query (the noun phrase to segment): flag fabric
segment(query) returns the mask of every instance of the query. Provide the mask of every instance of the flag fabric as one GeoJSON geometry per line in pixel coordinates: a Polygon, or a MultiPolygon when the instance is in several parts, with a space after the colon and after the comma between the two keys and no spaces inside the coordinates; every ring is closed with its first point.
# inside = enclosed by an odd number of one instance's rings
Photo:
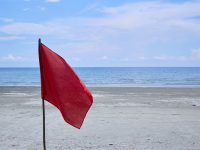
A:
{"type": "Polygon", "coordinates": [[[67,63],[63,58],[54,52],[46,46],[40,42],[39,43],[39,59],[40,65],[41,87],[41,98],[49,102],[59,109],[65,121],[71,125],[79,129],[81,128],[83,122],[85,117],[93,102],[93,98],[91,93],[90,92],[74,71],[67,63]]]}

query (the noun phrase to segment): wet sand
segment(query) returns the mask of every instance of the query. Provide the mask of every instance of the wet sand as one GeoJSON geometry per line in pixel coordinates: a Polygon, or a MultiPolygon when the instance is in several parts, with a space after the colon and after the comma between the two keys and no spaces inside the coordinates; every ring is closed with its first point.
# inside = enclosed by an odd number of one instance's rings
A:
{"type": "MultiPolygon", "coordinates": [[[[75,150],[83,150],[87,149],[96,150],[200,150],[200,88],[143,88],[103,87],[97,87],[95,88],[90,88],[94,97],[94,104],[89,112],[81,129],[79,130],[65,123],[59,111],[54,107],[46,102],[46,137],[48,150],[64,150],[68,149],[75,150]]],[[[40,87],[0,87],[0,150],[42,150],[42,112],[40,94],[40,87]]]]}

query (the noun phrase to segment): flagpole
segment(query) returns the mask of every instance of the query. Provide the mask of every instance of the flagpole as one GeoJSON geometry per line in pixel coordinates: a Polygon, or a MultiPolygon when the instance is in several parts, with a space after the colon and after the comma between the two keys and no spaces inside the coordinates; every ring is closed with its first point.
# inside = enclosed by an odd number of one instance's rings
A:
{"type": "MultiPolygon", "coordinates": [[[[42,104],[43,118],[43,146],[44,150],[46,150],[46,139],[45,136],[46,138],[45,129],[45,102],[43,96],[42,98],[42,104]]],[[[41,51],[40,50],[41,40],[39,37],[38,44],[39,58],[40,62],[39,60],[40,64],[40,73],[42,69],[42,67],[41,69],[42,65],[40,61],[41,61],[41,51]]],[[[42,75],[41,78],[42,80],[42,75]]]]}
{"type": "Polygon", "coordinates": [[[46,144],[45,131],[45,104],[44,99],[42,99],[42,103],[43,113],[43,144],[44,150],[46,150],[46,144]]]}

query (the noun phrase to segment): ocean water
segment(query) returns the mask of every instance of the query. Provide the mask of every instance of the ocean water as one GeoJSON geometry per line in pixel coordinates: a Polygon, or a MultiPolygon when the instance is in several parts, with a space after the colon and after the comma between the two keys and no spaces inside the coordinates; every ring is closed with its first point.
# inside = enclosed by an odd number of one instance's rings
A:
{"type": "MultiPolygon", "coordinates": [[[[142,67],[84,67],[82,68],[75,68],[74,67],[75,71],[87,86],[111,86],[140,87],[200,87],[200,67],[142,67]]],[[[0,68],[0,86],[40,86],[40,79],[39,68],[0,68]]]]}

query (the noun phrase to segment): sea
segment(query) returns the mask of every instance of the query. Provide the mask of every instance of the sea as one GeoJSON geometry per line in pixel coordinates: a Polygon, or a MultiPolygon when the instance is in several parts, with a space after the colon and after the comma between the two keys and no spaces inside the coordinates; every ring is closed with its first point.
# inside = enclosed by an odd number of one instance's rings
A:
{"type": "MultiPolygon", "coordinates": [[[[148,87],[200,87],[200,67],[75,67],[74,70],[85,84],[90,87],[148,87]]],[[[0,68],[0,86],[40,86],[40,77],[39,68],[0,68]]]]}

